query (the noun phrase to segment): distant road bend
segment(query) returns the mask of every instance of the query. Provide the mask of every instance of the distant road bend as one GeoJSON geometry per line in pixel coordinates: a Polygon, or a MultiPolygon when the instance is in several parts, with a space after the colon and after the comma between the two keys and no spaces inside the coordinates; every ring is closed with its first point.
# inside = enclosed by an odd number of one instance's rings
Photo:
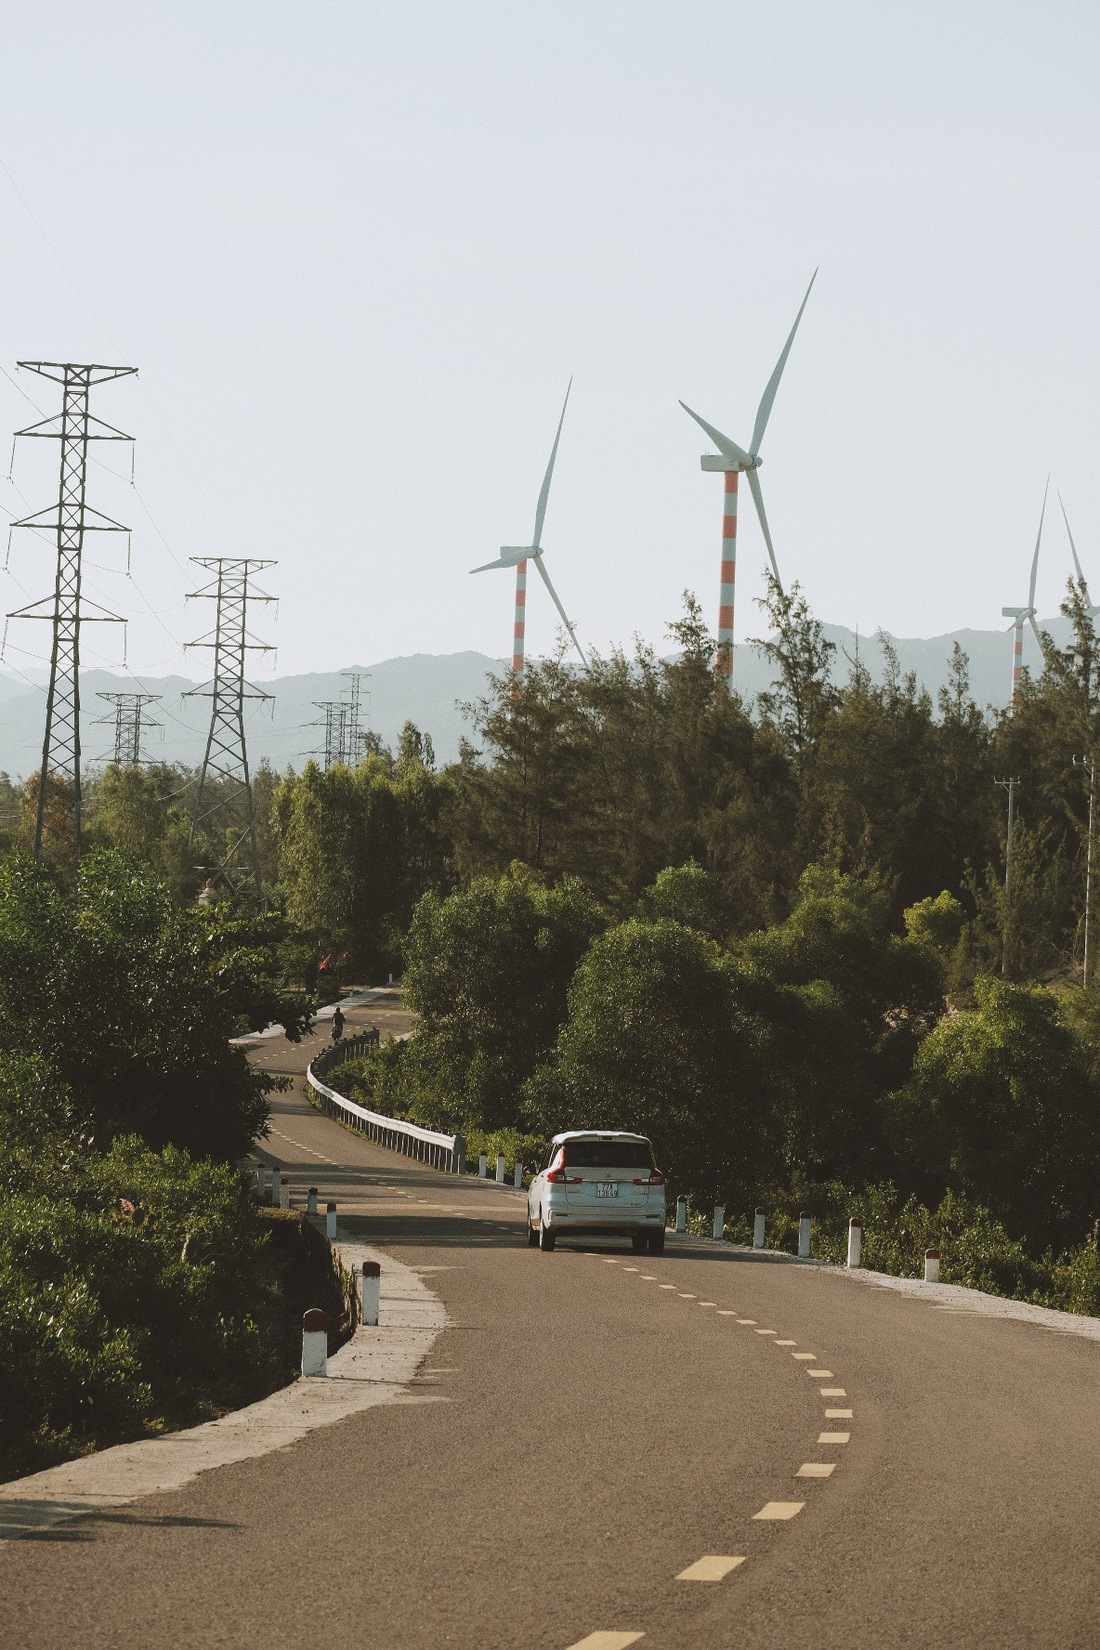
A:
{"type": "MultiPolygon", "coordinates": [[[[262,1644],[269,1650],[322,1642],[329,1650],[626,1650],[761,1650],[765,1647],[1100,1650],[1100,1427],[1100,1345],[1091,1319],[1075,1333],[992,1313],[953,1310],[840,1273],[679,1240],[660,1258],[633,1256],[623,1244],[562,1245],[550,1256],[527,1249],[520,1195],[429,1171],[363,1141],[309,1107],[300,1086],[276,1101],[267,1153],[289,1172],[296,1203],[311,1183],[339,1202],[341,1226],[414,1268],[450,1317],[402,1401],[364,1410],[261,1457],[206,1471],[183,1487],[0,1546],[0,1642],[14,1650],[92,1650],[119,1636],[148,1650],[262,1644]]],[[[254,1058],[299,1073],[309,1052],[268,1039],[254,1058]]]]}

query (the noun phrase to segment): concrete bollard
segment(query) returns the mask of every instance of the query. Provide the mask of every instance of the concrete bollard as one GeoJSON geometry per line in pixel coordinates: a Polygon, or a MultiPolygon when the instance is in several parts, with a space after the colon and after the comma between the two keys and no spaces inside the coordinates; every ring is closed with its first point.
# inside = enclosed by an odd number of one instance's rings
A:
{"type": "Polygon", "coordinates": [[[360,1322],[365,1325],[377,1326],[379,1319],[380,1295],[380,1263],[372,1261],[368,1261],[363,1264],[360,1282],[360,1322]]]}
{"type": "Polygon", "coordinates": [[[479,1156],[478,1172],[479,1178],[486,1179],[487,1177],[488,1163],[487,1154],[481,1153],[479,1156]]]}
{"type": "Polygon", "coordinates": [[[326,1234],[327,1240],[331,1243],[336,1242],[336,1203],[332,1201],[327,1203],[326,1212],[326,1234]]]}
{"type": "Polygon", "coordinates": [[[712,1234],[715,1239],[720,1239],[723,1237],[725,1221],[725,1206],[719,1205],[714,1206],[712,1234]]]}
{"type": "Polygon", "coordinates": [[[289,1210],[290,1206],[290,1187],[288,1181],[282,1180],[280,1186],[279,1207],[283,1210],[289,1210]]]}
{"type": "Polygon", "coordinates": [[[847,1264],[848,1268],[859,1268],[861,1263],[862,1224],[858,1217],[852,1217],[850,1221],[848,1241],[847,1264]]]}
{"type": "Polygon", "coordinates": [[[498,1184],[504,1184],[505,1178],[505,1158],[504,1154],[498,1153],[496,1159],[496,1164],[495,1179],[498,1184]]]}
{"type": "Polygon", "coordinates": [[[263,1204],[265,1200],[266,1182],[266,1170],[263,1164],[257,1166],[255,1173],[256,1183],[256,1194],[259,1202],[263,1204]]]}
{"type": "Polygon", "coordinates": [[[523,1166],[521,1162],[517,1161],[514,1166],[513,1184],[515,1189],[522,1189],[523,1181],[523,1166]]]}
{"type": "Polygon", "coordinates": [[[929,1249],[925,1251],[924,1270],[924,1282],[940,1282],[940,1251],[936,1249],[929,1249]]]}
{"type": "Polygon", "coordinates": [[[675,1221],[675,1231],[681,1233],[686,1232],[687,1201],[685,1197],[681,1196],[676,1200],[675,1221]]]}
{"type": "Polygon", "coordinates": [[[801,1212],[799,1219],[798,1258],[808,1258],[810,1254],[811,1236],[811,1215],[807,1212],[801,1212]]]}
{"type": "Polygon", "coordinates": [[[302,1363],[301,1372],[303,1376],[327,1377],[328,1315],[320,1308],[311,1308],[304,1313],[302,1323],[302,1363]]]}
{"type": "Polygon", "coordinates": [[[765,1240],[765,1232],[766,1214],[764,1209],[758,1207],[755,1212],[753,1235],[753,1249],[763,1249],[765,1240]]]}
{"type": "Polygon", "coordinates": [[[279,1206],[281,1194],[281,1173],[278,1165],[273,1165],[271,1172],[270,1203],[274,1206],[279,1206]]]}
{"type": "Polygon", "coordinates": [[[318,1190],[315,1186],[311,1186],[308,1190],[307,1197],[307,1214],[316,1216],[318,1210],[318,1190]]]}

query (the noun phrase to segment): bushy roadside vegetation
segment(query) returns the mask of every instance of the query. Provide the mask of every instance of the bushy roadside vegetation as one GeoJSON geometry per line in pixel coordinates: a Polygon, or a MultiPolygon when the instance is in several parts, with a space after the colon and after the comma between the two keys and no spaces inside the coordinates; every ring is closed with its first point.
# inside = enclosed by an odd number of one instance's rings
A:
{"type": "Polygon", "coordinates": [[[230,1037],[283,1015],[292,1036],[300,1032],[307,1005],[282,995],[278,982],[279,926],[258,918],[179,910],[155,873],[119,852],[88,856],[70,888],[16,855],[0,866],[0,1477],[27,1472],[79,1453],[218,1413],[268,1391],[281,1375],[281,1351],[261,1334],[255,1317],[264,1286],[263,1225],[233,1163],[265,1125],[268,1080],[251,1070],[230,1037]]]}

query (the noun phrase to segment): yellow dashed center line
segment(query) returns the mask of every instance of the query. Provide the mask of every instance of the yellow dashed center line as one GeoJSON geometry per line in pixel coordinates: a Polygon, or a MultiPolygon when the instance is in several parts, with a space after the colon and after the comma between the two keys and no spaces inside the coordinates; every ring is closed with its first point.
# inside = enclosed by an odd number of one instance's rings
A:
{"type": "Polygon", "coordinates": [[[679,1298],[694,1300],[698,1298],[692,1293],[679,1292],[679,1298]]]}
{"type": "Polygon", "coordinates": [[[644,1637],[644,1633],[639,1631],[627,1632],[605,1630],[591,1633],[581,1640],[568,1647],[567,1650],[624,1650],[644,1637]]]}
{"type": "Polygon", "coordinates": [[[794,1476],[804,1478],[829,1478],[835,1470],[836,1463],[810,1462],[802,1465],[794,1476]]]}
{"type": "Polygon", "coordinates": [[[772,1336],[776,1335],[777,1331],[770,1328],[756,1328],[755,1331],[758,1335],[767,1336],[772,1336]]]}
{"type": "Polygon", "coordinates": [[[805,1507],[805,1502],[773,1501],[767,1503],[757,1514],[753,1515],[754,1520],[788,1520],[794,1518],[805,1507]]]}
{"type": "Polygon", "coordinates": [[[675,1579],[682,1581],[720,1582],[727,1575],[746,1561],[744,1556],[736,1556],[706,1555],[679,1573],[675,1579]]]}
{"type": "Polygon", "coordinates": [[[821,1432],[817,1441],[823,1445],[846,1445],[850,1440],[850,1432],[834,1431],[836,1432],[821,1432]]]}
{"type": "Polygon", "coordinates": [[[821,1397],[848,1397],[847,1393],[845,1389],[840,1387],[827,1388],[823,1387],[819,1389],[821,1397]]]}
{"type": "Polygon", "coordinates": [[[788,1347],[792,1347],[798,1344],[796,1341],[787,1339],[780,1339],[775,1342],[776,1346],[788,1347]]]}
{"type": "Polygon", "coordinates": [[[816,1361],[817,1356],[814,1352],[799,1351],[791,1354],[794,1359],[801,1361],[816,1361]]]}
{"type": "Polygon", "coordinates": [[[756,1320],[745,1318],[738,1318],[738,1323],[745,1326],[751,1326],[755,1324],[756,1320]]]}
{"type": "Polygon", "coordinates": [[[808,1369],[806,1372],[810,1378],[817,1379],[828,1379],[833,1378],[833,1371],[825,1369],[808,1369]]]}
{"type": "Polygon", "coordinates": [[[826,1408],[824,1413],[826,1419],[853,1419],[853,1410],[850,1408],[826,1408]]]}

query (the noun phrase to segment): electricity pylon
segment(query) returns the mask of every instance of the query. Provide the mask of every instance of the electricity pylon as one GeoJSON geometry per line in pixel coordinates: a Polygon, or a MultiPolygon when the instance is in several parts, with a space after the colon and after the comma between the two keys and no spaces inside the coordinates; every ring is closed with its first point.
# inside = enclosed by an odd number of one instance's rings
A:
{"type": "Polygon", "coordinates": [[[143,693],[100,692],[96,696],[115,706],[114,716],[108,715],[97,719],[97,725],[114,725],[114,763],[116,767],[141,765],[141,728],[159,727],[163,725],[145,714],[144,705],[159,701],[161,696],[143,693]]]}
{"type": "MultiPolygon", "coordinates": [[[[370,674],[351,669],[340,673],[350,680],[347,692],[348,714],[345,727],[345,737],[342,760],[352,767],[356,767],[363,757],[363,742],[365,734],[361,727],[360,718],[362,690],[361,685],[364,680],[369,683],[371,679],[370,674]]],[[[369,721],[370,714],[371,694],[369,686],[366,692],[366,712],[369,721]]]]}
{"type": "Polygon", "coordinates": [[[346,763],[347,732],[351,709],[347,700],[315,701],[314,705],[324,713],[323,718],[303,725],[303,728],[324,727],[325,731],[323,751],[315,750],[304,754],[323,757],[324,771],[328,772],[333,765],[346,763]]]}
{"type": "Polygon", "coordinates": [[[271,701],[273,695],[250,684],[244,676],[248,651],[272,651],[271,645],[256,640],[247,628],[249,603],[272,602],[275,598],[250,586],[254,574],[277,564],[273,560],[193,557],[195,564],[215,573],[213,581],[188,597],[216,600],[215,628],[187,646],[212,648],[214,657],[211,683],[189,691],[188,695],[212,698],[211,724],[203,761],[191,832],[192,843],[197,831],[223,815],[225,853],[217,865],[203,868],[237,894],[250,884],[259,895],[260,875],[244,722],[246,700],[271,701]]]}
{"type": "Polygon", "coordinates": [[[15,527],[51,530],[56,536],[57,558],[54,594],[11,613],[7,617],[46,620],[53,624],[52,649],[33,853],[40,859],[49,775],[54,774],[71,784],[74,858],[80,860],[82,815],[79,672],[81,623],[91,621],[126,623],[121,617],[81,597],[83,539],[86,530],[129,532],[127,528],[92,508],[86,502],[88,443],[93,440],[132,441],[131,437],[91,415],[89,405],[92,386],[136,373],[136,368],[26,361],[17,364],[63,386],[62,411],[18,432],[17,436],[60,440],[60,477],[57,503],[11,524],[15,527]]]}

